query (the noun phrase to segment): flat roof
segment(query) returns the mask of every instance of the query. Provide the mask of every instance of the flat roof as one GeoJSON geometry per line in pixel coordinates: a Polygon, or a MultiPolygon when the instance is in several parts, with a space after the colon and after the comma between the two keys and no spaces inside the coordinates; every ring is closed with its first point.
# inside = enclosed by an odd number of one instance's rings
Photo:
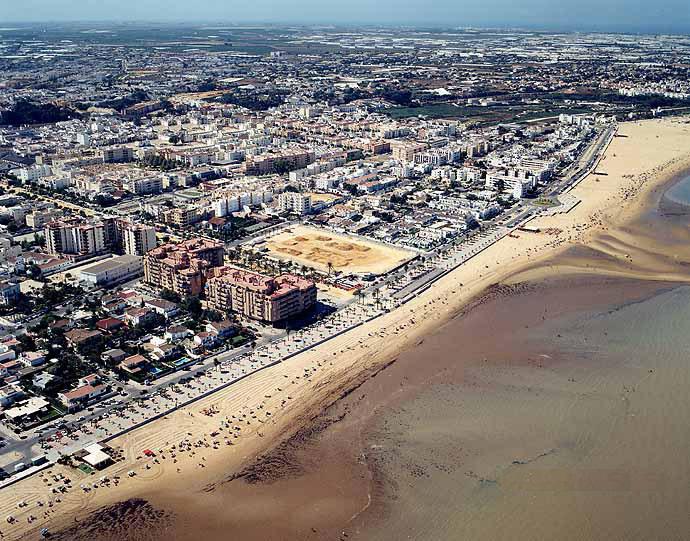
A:
{"type": "Polygon", "coordinates": [[[96,274],[113,270],[121,266],[130,264],[139,261],[139,262],[143,261],[143,258],[139,256],[129,255],[122,255],[100,262],[81,270],[81,273],[96,274]]]}
{"type": "Polygon", "coordinates": [[[39,412],[45,407],[49,405],[49,402],[43,398],[39,397],[32,397],[24,404],[5,410],[4,415],[11,419],[15,419],[34,414],[39,412]]]}
{"type": "Polygon", "coordinates": [[[110,456],[102,450],[102,448],[99,444],[95,443],[84,447],[84,451],[88,453],[81,459],[86,463],[94,467],[97,467],[111,460],[110,456]]]}

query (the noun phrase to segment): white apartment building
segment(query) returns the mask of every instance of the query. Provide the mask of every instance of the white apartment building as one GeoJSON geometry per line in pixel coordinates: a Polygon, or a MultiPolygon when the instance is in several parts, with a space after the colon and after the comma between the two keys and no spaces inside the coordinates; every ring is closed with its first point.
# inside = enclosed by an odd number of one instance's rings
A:
{"type": "Polygon", "coordinates": [[[134,159],[134,151],[132,148],[124,146],[115,146],[113,147],[105,148],[100,151],[100,155],[101,155],[104,163],[118,163],[129,162],[134,159]]]}
{"type": "Polygon", "coordinates": [[[257,190],[249,192],[244,192],[236,194],[229,194],[211,202],[211,208],[215,217],[223,217],[239,210],[246,206],[258,206],[264,203],[268,203],[273,201],[273,192],[269,190],[257,190]]]}
{"type": "Polygon", "coordinates": [[[433,148],[424,152],[416,153],[414,156],[414,163],[419,164],[430,164],[433,166],[438,166],[458,161],[461,156],[460,150],[448,147],[444,147],[440,148],[433,148]]]}
{"type": "Polygon", "coordinates": [[[512,170],[507,173],[503,171],[488,173],[485,184],[486,188],[495,190],[500,189],[501,193],[509,194],[518,199],[524,197],[528,191],[536,188],[536,178],[529,175],[528,171],[520,170],[512,170]]]}
{"type": "Polygon", "coordinates": [[[52,168],[48,165],[34,165],[29,167],[14,169],[11,172],[17,176],[22,182],[34,182],[41,178],[52,174],[52,168]]]}
{"type": "Polygon", "coordinates": [[[52,209],[36,210],[26,215],[25,219],[27,226],[36,229],[40,229],[45,227],[45,225],[57,219],[63,215],[63,211],[53,208],[52,209]]]}
{"type": "Polygon", "coordinates": [[[148,177],[133,179],[129,179],[123,182],[123,188],[126,190],[139,195],[146,195],[160,193],[163,188],[163,181],[161,177],[157,176],[148,177]]]}
{"type": "Polygon", "coordinates": [[[86,255],[99,253],[105,251],[105,227],[103,223],[87,224],[83,224],[60,222],[51,222],[46,227],[44,231],[47,251],[52,254],[65,254],[86,255]]]}
{"type": "Polygon", "coordinates": [[[302,216],[310,213],[312,206],[311,197],[312,196],[296,192],[285,192],[278,195],[278,208],[280,212],[290,212],[302,216]]]}
{"type": "Polygon", "coordinates": [[[51,175],[49,176],[43,177],[38,180],[39,184],[51,190],[60,190],[64,189],[72,185],[71,177],[67,175],[51,175]]]}
{"type": "Polygon", "coordinates": [[[139,224],[130,224],[124,229],[122,234],[124,250],[126,254],[134,256],[142,256],[150,250],[156,247],[156,232],[155,227],[139,224]]]}

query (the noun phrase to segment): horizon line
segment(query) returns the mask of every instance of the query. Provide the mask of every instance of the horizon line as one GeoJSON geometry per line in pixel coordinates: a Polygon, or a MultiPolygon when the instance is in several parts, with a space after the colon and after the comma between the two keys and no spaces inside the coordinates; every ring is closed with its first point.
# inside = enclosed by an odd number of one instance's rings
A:
{"type": "Polygon", "coordinates": [[[664,25],[664,29],[659,25],[649,25],[647,29],[634,25],[610,23],[594,24],[590,23],[568,24],[560,24],[543,22],[523,23],[458,23],[453,23],[438,21],[417,22],[393,21],[342,21],[338,22],[328,21],[299,21],[247,19],[241,21],[200,19],[191,20],[155,19],[141,18],[143,19],[68,19],[6,20],[0,23],[0,32],[15,30],[6,25],[19,25],[23,26],[53,24],[63,25],[92,24],[148,24],[180,26],[212,25],[216,27],[222,26],[243,27],[259,25],[281,27],[329,27],[338,28],[367,27],[372,28],[381,27],[415,29],[433,28],[455,30],[496,31],[512,31],[557,33],[626,34],[690,36],[690,28],[680,25],[674,29],[674,25],[664,25]]]}

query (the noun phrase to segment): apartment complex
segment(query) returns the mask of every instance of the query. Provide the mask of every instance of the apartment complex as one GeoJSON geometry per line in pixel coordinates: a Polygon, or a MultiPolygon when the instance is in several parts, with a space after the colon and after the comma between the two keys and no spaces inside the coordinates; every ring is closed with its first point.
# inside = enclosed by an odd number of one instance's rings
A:
{"type": "Polygon", "coordinates": [[[427,145],[423,143],[404,141],[395,141],[391,143],[392,158],[402,162],[410,162],[414,161],[414,156],[425,151],[427,147],[427,145]]]}
{"type": "Polygon", "coordinates": [[[99,222],[95,223],[85,223],[62,221],[55,221],[46,225],[44,232],[46,243],[46,248],[49,253],[54,254],[91,255],[105,251],[106,247],[106,238],[105,225],[99,222]]]}
{"type": "Polygon", "coordinates": [[[114,147],[105,148],[100,150],[100,154],[102,157],[104,163],[118,163],[131,162],[134,158],[134,151],[132,148],[124,146],[112,146],[114,147]]]}
{"type": "Polygon", "coordinates": [[[299,314],[314,306],[317,298],[317,289],[314,282],[291,274],[284,274],[273,278],[256,273],[229,267],[212,270],[206,285],[206,294],[209,307],[220,312],[235,311],[249,318],[271,323],[278,322],[299,314]]]}
{"type": "Polygon", "coordinates": [[[137,195],[144,195],[160,193],[163,189],[163,181],[161,177],[157,176],[151,176],[149,177],[129,179],[123,182],[123,188],[137,195]]]}
{"type": "Polygon", "coordinates": [[[311,151],[298,151],[296,152],[282,152],[268,153],[247,158],[246,167],[246,173],[249,175],[263,175],[294,170],[303,168],[315,161],[315,154],[311,151]]]}
{"type": "Polygon", "coordinates": [[[202,215],[201,210],[193,206],[185,206],[183,207],[178,207],[168,210],[163,213],[163,220],[166,224],[170,224],[180,228],[186,228],[191,226],[200,221],[201,221],[202,215]]]}
{"type": "Polygon", "coordinates": [[[129,255],[142,256],[152,249],[156,247],[156,232],[155,227],[138,224],[127,224],[122,232],[122,240],[125,253],[129,255]]]}
{"type": "Polygon", "coordinates": [[[295,192],[285,192],[278,195],[278,208],[280,212],[291,212],[300,215],[305,215],[311,213],[312,203],[311,196],[309,195],[295,192]]]}
{"type": "Polygon", "coordinates": [[[172,290],[182,296],[195,296],[200,294],[203,290],[207,271],[212,268],[222,266],[224,259],[224,249],[223,244],[219,242],[199,239],[192,239],[177,244],[169,243],[149,251],[144,258],[144,277],[145,281],[159,288],[172,290]]]}

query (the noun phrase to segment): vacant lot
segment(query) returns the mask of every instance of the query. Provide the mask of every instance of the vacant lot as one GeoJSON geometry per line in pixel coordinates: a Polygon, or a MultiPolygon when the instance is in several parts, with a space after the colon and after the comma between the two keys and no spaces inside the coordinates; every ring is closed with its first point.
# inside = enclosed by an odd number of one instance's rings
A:
{"type": "Polygon", "coordinates": [[[270,239],[266,244],[272,256],[293,261],[299,264],[308,266],[327,272],[330,263],[334,271],[341,271],[345,273],[367,273],[382,274],[413,258],[415,253],[407,250],[387,246],[374,242],[315,228],[296,226],[270,239]]]}

